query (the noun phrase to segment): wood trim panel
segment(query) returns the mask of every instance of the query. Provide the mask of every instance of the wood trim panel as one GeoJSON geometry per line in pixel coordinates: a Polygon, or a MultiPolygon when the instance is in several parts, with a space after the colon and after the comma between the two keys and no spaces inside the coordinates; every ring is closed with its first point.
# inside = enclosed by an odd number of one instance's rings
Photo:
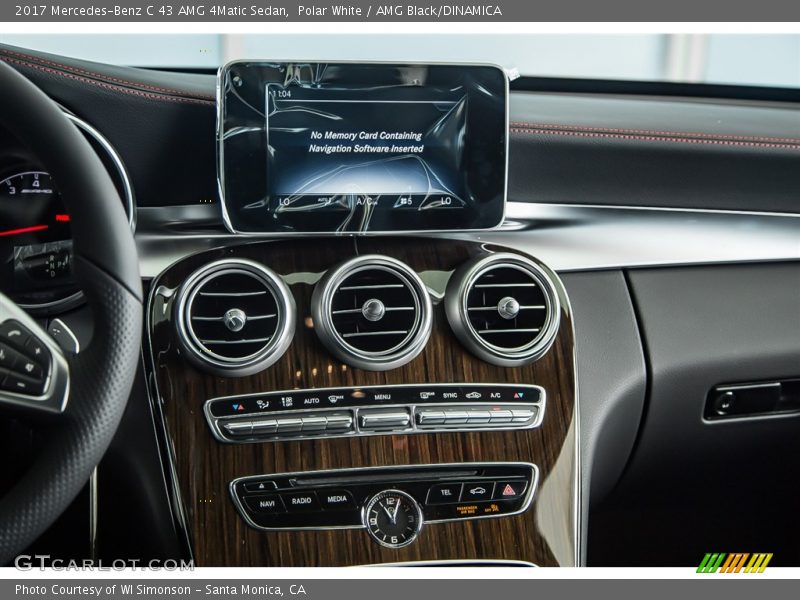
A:
{"type": "Polygon", "coordinates": [[[355,369],[335,361],[319,341],[309,321],[312,286],[326,269],[357,254],[380,253],[405,261],[428,281],[446,282],[451,271],[473,255],[490,251],[518,251],[470,242],[428,238],[294,238],[288,241],[251,243],[197,254],[171,267],[154,282],[148,316],[153,371],[158,393],[157,403],[174,456],[174,474],[198,566],[335,566],[430,560],[517,560],[545,566],[572,565],[575,559],[577,466],[576,459],[574,344],[571,319],[562,287],[561,325],[555,343],[542,359],[524,367],[502,368],[483,362],[464,349],[451,332],[441,303],[434,302],[433,334],[424,351],[407,365],[383,373],[355,369]],[[294,532],[262,532],[249,528],[236,512],[228,492],[229,481],[240,476],[369,466],[502,461],[536,463],[540,470],[539,490],[529,511],[517,516],[424,526],[417,541],[399,550],[382,548],[362,530],[294,532]],[[203,415],[203,403],[210,397],[267,391],[321,387],[455,382],[518,383],[543,385],[548,396],[543,426],[523,431],[394,435],[237,445],[222,444],[213,439],[203,415]],[[297,331],[288,352],[271,367],[250,377],[220,378],[198,371],[179,355],[172,320],[173,291],[198,267],[223,257],[242,257],[258,261],[284,276],[297,302],[297,331]]]}

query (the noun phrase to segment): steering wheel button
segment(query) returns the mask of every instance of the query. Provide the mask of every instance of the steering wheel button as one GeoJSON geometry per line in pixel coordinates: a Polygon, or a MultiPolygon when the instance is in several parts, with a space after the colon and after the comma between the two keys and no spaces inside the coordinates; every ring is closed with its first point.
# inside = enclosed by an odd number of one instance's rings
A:
{"type": "Polygon", "coordinates": [[[32,336],[31,336],[24,346],[24,353],[43,367],[45,367],[49,364],[50,358],[49,353],[44,345],[39,340],[32,336]]]}
{"type": "Polygon", "coordinates": [[[13,369],[17,363],[21,361],[22,359],[21,355],[7,344],[0,342],[0,368],[9,369],[13,369]]]}
{"type": "Polygon", "coordinates": [[[20,350],[24,349],[25,345],[32,337],[29,331],[17,321],[13,320],[8,320],[0,325],[0,342],[4,342],[8,345],[20,350]]]}
{"type": "Polygon", "coordinates": [[[33,396],[39,396],[44,393],[45,383],[44,379],[38,380],[13,372],[6,372],[5,377],[0,385],[0,389],[21,394],[33,396]]]}

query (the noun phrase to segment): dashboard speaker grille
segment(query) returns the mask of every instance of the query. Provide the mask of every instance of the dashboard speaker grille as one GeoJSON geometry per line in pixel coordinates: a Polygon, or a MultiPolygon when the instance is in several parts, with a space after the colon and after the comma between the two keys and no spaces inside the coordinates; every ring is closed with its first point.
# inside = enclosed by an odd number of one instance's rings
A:
{"type": "Polygon", "coordinates": [[[461,341],[477,355],[490,362],[507,366],[535,361],[550,347],[557,331],[559,319],[559,301],[552,280],[537,264],[523,257],[511,254],[494,254],[469,263],[456,272],[448,286],[445,305],[451,326],[461,341]]]}
{"type": "Polygon", "coordinates": [[[278,276],[258,263],[244,260],[224,260],[205,266],[193,274],[182,287],[177,302],[179,340],[188,357],[200,366],[212,371],[229,375],[251,374],[272,364],[287,348],[294,331],[294,302],[288,289],[278,276]]]}
{"type": "Polygon", "coordinates": [[[425,286],[410,268],[396,260],[382,256],[365,256],[348,261],[328,273],[315,289],[312,304],[315,328],[324,344],[343,361],[358,367],[373,370],[383,370],[400,366],[413,358],[422,350],[431,332],[431,303],[425,286]]]}

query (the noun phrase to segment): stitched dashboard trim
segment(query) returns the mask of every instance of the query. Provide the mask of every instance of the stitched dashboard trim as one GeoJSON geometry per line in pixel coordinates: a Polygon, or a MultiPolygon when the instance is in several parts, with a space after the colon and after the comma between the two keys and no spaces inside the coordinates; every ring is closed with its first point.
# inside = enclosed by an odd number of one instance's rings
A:
{"type": "MultiPolygon", "coordinates": [[[[62,70],[44,66],[30,61],[13,58],[3,54],[0,59],[8,63],[62,77],[111,91],[135,96],[155,101],[171,102],[204,106],[215,106],[215,101],[179,96],[174,96],[131,88],[86,77],[62,70]]],[[[0,50],[0,55],[4,51],[0,50]]]]}
{"type": "Polygon", "coordinates": [[[510,121],[511,129],[568,131],[598,133],[642,135],[650,137],[673,137],[677,139],[692,139],[735,141],[762,143],[795,144],[800,145],[800,138],[761,136],[749,136],[726,134],[719,134],[707,132],[692,132],[657,130],[626,128],[598,127],[579,125],[550,124],[519,121],[510,121]]]}
{"type": "Polygon", "coordinates": [[[627,141],[641,141],[675,143],[701,145],[724,146],[745,148],[789,150],[800,151],[800,145],[772,143],[764,142],[727,140],[708,138],[674,137],[659,135],[650,135],[596,132],[591,131],[522,127],[511,127],[510,132],[515,133],[533,135],[550,135],[572,137],[616,139],[627,141]]]}

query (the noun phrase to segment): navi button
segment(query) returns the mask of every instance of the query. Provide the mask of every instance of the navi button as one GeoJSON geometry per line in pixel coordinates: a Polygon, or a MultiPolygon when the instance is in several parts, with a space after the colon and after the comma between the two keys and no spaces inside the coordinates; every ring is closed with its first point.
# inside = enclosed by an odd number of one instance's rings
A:
{"type": "Polygon", "coordinates": [[[275,494],[264,494],[266,495],[246,496],[244,499],[246,506],[255,513],[262,514],[273,514],[285,512],[285,507],[279,495],[275,494]]]}

